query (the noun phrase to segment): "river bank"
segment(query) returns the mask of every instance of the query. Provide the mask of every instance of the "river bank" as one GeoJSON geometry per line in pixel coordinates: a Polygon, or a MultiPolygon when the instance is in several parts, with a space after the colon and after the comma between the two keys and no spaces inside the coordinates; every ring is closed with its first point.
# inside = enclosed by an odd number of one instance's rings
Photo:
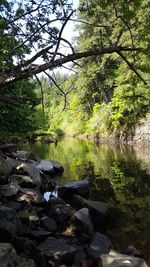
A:
{"type": "Polygon", "coordinates": [[[0,197],[1,202],[0,209],[1,218],[0,225],[0,252],[1,258],[1,266],[6,266],[9,264],[12,266],[35,266],[43,267],[54,266],[66,266],[70,267],[87,266],[111,266],[117,264],[113,266],[121,266],[125,262],[130,264],[129,266],[142,267],[145,263],[142,259],[143,255],[135,248],[129,244],[125,251],[126,255],[115,251],[112,243],[108,237],[102,233],[97,231],[97,227],[102,228],[107,221],[109,208],[107,203],[96,201],[89,201],[88,198],[90,187],[93,182],[89,177],[79,181],[73,182],[58,188],[58,198],[51,195],[48,201],[44,198],[44,192],[49,191],[53,192],[56,186],[55,179],[58,173],[63,173],[63,167],[59,164],[53,161],[47,160],[39,160],[36,155],[30,152],[22,151],[18,151],[16,145],[1,146],[0,165],[1,176],[0,181],[1,186],[0,197]]]}

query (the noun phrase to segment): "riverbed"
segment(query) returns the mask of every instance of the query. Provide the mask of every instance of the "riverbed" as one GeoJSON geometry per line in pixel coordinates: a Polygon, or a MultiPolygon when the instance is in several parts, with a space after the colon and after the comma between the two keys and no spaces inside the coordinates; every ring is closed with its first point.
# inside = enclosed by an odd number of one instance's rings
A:
{"type": "Polygon", "coordinates": [[[57,161],[63,165],[65,170],[62,176],[57,178],[58,185],[61,185],[67,182],[82,179],[86,177],[90,177],[94,179],[89,198],[93,200],[103,201],[109,203],[110,211],[106,222],[100,231],[102,231],[108,235],[112,241],[115,248],[124,251],[128,245],[133,245],[145,255],[149,263],[150,259],[149,253],[150,249],[150,165],[150,151],[149,146],[143,146],[111,144],[96,144],[90,140],[83,140],[76,138],[67,138],[59,138],[57,145],[53,143],[49,144],[42,144],[39,142],[32,144],[21,144],[18,149],[33,151],[40,159],[49,159],[57,161]]]}

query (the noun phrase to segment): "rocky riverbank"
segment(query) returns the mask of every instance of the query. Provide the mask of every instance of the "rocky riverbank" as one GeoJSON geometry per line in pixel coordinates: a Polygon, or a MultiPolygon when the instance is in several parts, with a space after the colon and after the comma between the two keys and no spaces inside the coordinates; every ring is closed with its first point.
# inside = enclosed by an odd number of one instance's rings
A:
{"type": "Polygon", "coordinates": [[[136,267],[146,267],[147,265],[139,251],[132,246],[128,246],[124,252],[126,254],[121,254],[114,250],[112,243],[108,237],[95,229],[100,228],[107,218],[108,208],[107,203],[88,200],[88,194],[90,190],[90,185],[93,181],[88,177],[83,180],[70,183],[58,188],[58,197],[54,197],[52,193],[47,201],[44,197],[44,192],[55,190],[55,177],[59,174],[63,172],[63,167],[59,164],[53,161],[47,160],[40,160],[32,153],[24,151],[17,151],[17,146],[14,144],[10,145],[4,145],[0,147],[0,266],[3,267],[67,267],[121,267],[125,266],[136,267]]]}

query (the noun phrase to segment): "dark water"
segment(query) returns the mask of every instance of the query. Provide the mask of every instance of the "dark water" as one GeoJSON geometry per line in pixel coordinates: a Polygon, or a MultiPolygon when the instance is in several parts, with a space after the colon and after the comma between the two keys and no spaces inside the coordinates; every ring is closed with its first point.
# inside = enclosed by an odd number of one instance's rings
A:
{"type": "MultiPolygon", "coordinates": [[[[150,147],[127,146],[110,144],[102,144],[96,145],[91,141],[74,138],[61,138],[56,146],[53,144],[45,144],[37,143],[30,145],[25,144],[21,145],[21,149],[32,151],[41,159],[49,159],[57,161],[63,165],[65,169],[64,174],[59,178],[58,183],[63,184],[66,182],[74,180],[78,180],[86,176],[90,176],[95,177],[95,183],[91,186],[90,199],[95,200],[108,202],[110,208],[108,221],[102,231],[105,231],[112,241],[115,248],[122,252],[129,245],[133,245],[140,250],[150,263],[150,178],[150,147]]],[[[99,230],[101,232],[101,225],[99,230]]]]}

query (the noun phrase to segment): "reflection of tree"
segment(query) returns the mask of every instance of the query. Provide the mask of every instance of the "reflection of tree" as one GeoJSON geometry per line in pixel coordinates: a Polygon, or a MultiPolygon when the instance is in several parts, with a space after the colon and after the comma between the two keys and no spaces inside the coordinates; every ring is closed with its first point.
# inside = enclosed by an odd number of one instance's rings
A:
{"type": "Polygon", "coordinates": [[[127,163],[123,161],[118,163],[114,162],[112,168],[113,176],[111,179],[111,185],[112,183],[114,189],[124,192],[126,195],[132,199],[134,197],[143,197],[150,194],[150,177],[147,172],[147,171],[141,168],[141,164],[137,162],[131,162],[127,163]]]}

